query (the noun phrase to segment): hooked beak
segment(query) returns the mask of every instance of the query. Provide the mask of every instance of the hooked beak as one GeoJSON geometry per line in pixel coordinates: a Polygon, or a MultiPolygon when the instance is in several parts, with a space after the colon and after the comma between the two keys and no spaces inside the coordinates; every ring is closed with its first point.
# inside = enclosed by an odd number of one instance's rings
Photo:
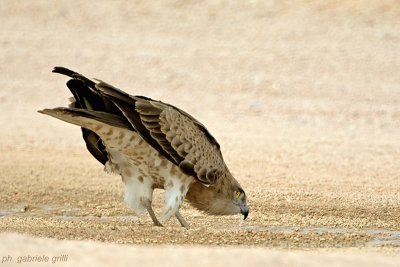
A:
{"type": "Polygon", "coordinates": [[[245,208],[241,210],[241,214],[244,215],[244,221],[248,216],[249,212],[249,208],[247,207],[245,207],[245,208]]]}

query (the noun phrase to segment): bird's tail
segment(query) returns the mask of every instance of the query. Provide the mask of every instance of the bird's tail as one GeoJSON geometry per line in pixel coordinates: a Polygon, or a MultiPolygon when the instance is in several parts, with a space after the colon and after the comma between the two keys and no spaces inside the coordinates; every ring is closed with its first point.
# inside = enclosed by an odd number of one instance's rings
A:
{"type": "Polygon", "coordinates": [[[99,124],[104,124],[110,126],[127,129],[131,129],[131,125],[125,120],[120,117],[120,116],[104,112],[98,111],[89,110],[77,108],[67,108],[60,107],[52,109],[46,109],[40,110],[37,112],[51,116],[69,123],[83,127],[92,130],[99,124]]]}

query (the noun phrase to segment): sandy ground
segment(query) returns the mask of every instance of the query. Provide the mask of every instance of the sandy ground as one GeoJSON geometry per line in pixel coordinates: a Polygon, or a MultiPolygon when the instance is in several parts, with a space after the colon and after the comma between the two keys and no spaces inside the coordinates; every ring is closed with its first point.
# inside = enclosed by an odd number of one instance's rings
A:
{"type": "MultiPolygon", "coordinates": [[[[113,250],[139,251],[143,253],[163,250],[158,243],[175,249],[176,244],[192,244],[191,251],[214,251],[217,245],[228,254],[242,248],[250,254],[267,248],[269,252],[307,261],[311,256],[320,257],[320,249],[337,250],[322,255],[335,258],[336,252],[361,263],[372,249],[390,265],[396,263],[394,254],[400,254],[400,45],[400,7],[396,1],[299,1],[237,1],[166,1],[154,4],[147,1],[79,2],[61,1],[2,1],[0,8],[0,192],[0,230],[58,239],[91,240],[109,243],[141,244],[152,247],[113,246],[113,250]],[[162,228],[153,227],[149,218],[138,219],[123,205],[123,185],[119,177],[107,175],[86,150],[78,128],[36,113],[38,109],[65,105],[69,94],[65,86],[66,78],[50,73],[54,65],[66,66],[91,77],[101,78],[133,94],[144,95],[176,105],[192,114],[206,125],[220,143],[228,166],[246,190],[251,211],[244,225],[239,225],[239,216],[221,217],[207,216],[185,204],[180,211],[191,225],[190,229],[181,229],[175,219],[162,228]],[[293,250],[312,249],[302,254],[293,250]],[[360,257],[350,249],[360,250],[360,257]]],[[[21,243],[64,245],[72,252],[80,242],[43,241],[14,235],[0,235],[1,244],[12,238],[21,243]]],[[[162,191],[156,193],[154,206],[158,213],[162,207],[162,191]]],[[[27,253],[28,247],[20,245],[20,254],[27,253]]],[[[100,250],[106,250],[108,245],[96,243],[100,250]]],[[[248,256],[255,262],[259,256],[248,256]]]]}

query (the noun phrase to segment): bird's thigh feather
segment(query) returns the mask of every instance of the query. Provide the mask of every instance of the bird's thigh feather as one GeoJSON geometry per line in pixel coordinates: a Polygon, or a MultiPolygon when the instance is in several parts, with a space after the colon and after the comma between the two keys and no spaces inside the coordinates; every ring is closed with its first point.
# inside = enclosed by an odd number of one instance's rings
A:
{"type": "Polygon", "coordinates": [[[140,180],[136,177],[124,177],[125,187],[125,191],[124,200],[127,206],[133,210],[138,217],[148,210],[144,207],[147,200],[151,203],[153,194],[152,184],[149,179],[140,180]]]}
{"type": "Polygon", "coordinates": [[[178,211],[184,200],[187,192],[189,188],[190,184],[194,182],[194,178],[179,172],[176,172],[176,174],[169,174],[168,176],[164,177],[165,181],[164,187],[165,191],[165,205],[162,216],[161,221],[163,223],[173,216],[178,211]]]}

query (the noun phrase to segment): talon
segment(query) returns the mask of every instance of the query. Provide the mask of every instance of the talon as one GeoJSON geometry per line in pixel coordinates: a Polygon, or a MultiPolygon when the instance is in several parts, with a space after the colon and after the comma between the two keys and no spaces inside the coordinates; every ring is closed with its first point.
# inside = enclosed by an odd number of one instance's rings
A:
{"type": "Polygon", "coordinates": [[[164,225],[159,222],[154,222],[154,226],[159,227],[164,227],[162,226],[164,225]]]}

